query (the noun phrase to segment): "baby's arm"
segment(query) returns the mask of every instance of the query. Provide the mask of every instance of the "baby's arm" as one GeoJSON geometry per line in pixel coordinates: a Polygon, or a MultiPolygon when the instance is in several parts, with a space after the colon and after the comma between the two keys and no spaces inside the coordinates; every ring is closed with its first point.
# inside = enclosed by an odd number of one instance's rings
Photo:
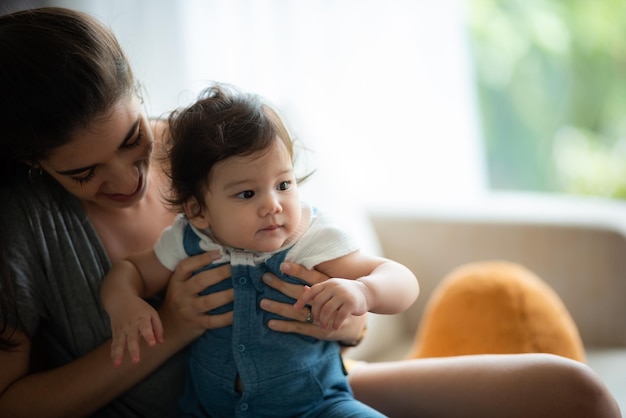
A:
{"type": "Polygon", "coordinates": [[[408,308],[417,298],[419,291],[417,279],[411,271],[401,264],[387,259],[370,256],[358,251],[347,255],[318,265],[315,269],[327,275],[331,278],[310,288],[305,286],[303,293],[295,303],[295,308],[301,308],[308,304],[311,305],[313,315],[323,328],[331,327],[336,328],[350,315],[362,315],[368,312],[383,314],[393,314],[401,312],[408,308]]]}
{"type": "Polygon", "coordinates": [[[157,311],[143,299],[154,295],[166,287],[171,271],[161,264],[152,250],[114,263],[111,269],[104,279],[101,289],[101,296],[102,304],[110,318],[112,333],[111,358],[116,368],[123,362],[124,352],[127,348],[133,362],[137,363],[140,359],[139,339],[143,338],[150,346],[163,341],[163,327],[157,311]]]}

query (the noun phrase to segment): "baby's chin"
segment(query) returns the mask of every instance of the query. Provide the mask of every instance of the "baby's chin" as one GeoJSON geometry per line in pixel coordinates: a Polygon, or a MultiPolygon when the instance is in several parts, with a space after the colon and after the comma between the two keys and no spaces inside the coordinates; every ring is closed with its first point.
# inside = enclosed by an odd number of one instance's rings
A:
{"type": "Polygon", "coordinates": [[[256,253],[269,253],[274,252],[286,246],[288,240],[273,240],[272,242],[268,242],[260,243],[256,245],[251,245],[250,248],[242,247],[244,250],[256,253]]]}
{"type": "MultiPolygon", "coordinates": [[[[265,236],[260,239],[255,240],[245,243],[241,242],[242,246],[236,248],[241,248],[245,250],[257,253],[267,253],[274,252],[286,246],[291,242],[293,242],[293,238],[288,237],[282,236],[275,236],[271,237],[265,236]]],[[[259,238],[258,236],[255,238],[259,238]]]]}
{"type": "Polygon", "coordinates": [[[274,252],[278,250],[283,247],[284,242],[283,244],[279,245],[270,245],[258,246],[252,249],[247,250],[249,251],[257,253],[269,253],[274,252]]]}

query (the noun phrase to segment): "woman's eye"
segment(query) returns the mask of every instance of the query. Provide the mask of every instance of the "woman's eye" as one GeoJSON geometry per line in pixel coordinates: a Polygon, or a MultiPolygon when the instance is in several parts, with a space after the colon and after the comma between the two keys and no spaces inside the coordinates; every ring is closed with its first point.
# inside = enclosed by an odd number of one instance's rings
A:
{"type": "Polygon", "coordinates": [[[240,199],[248,199],[252,198],[255,194],[254,191],[248,190],[237,194],[236,197],[240,199]]]}
{"type": "Polygon", "coordinates": [[[142,142],[143,138],[143,134],[141,130],[139,130],[137,136],[133,139],[131,139],[127,142],[122,145],[122,148],[126,149],[130,149],[138,147],[142,142]]]}
{"type": "Polygon", "coordinates": [[[291,181],[284,181],[280,183],[279,184],[277,188],[279,190],[284,191],[289,189],[291,185],[291,181]]]}
{"type": "Polygon", "coordinates": [[[84,176],[76,177],[72,177],[72,180],[80,184],[81,186],[85,184],[91,180],[95,175],[95,168],[91,168],[84,176]]]}

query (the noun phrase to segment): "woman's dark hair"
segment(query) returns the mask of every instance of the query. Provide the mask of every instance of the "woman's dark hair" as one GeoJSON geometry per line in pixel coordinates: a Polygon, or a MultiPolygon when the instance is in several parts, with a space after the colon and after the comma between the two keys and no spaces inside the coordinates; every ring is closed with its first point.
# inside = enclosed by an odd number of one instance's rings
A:
{"type": "Polygon", "coordinates": [[[0,186],[13,183],[16,176],[27,171],[26,162],[35,162],[46,157],[50,151],[68,142],[72,133],[77,129],[86,127],[124,95],[133,91],[135,87],[134,78],[126,57],[111,30],[94,18],[84,13],[63,8],[37,8],[0,16],[0,117],[0,186]]]}
{"type": "Polygon", "coordinates": [[[167,201],[176,211],[182,211],[183,204],[193,198],[199,203],[199,210],[204,209],[204,197],[208,189],[211,170],[215,164],[230,157],[251,155],[259,151],[268,150],[277,137],[282,140],[292,158],[294,154],[292,138],[276,111],[262,101],[258,96],[241,92],[230,86],[216,84],[202,92],[196,102],[190,106],[173,112],[169,117],[169,139],[165,157],[168,176],[171,180],[171,194],[167,201]]]}
{"type": "MultiPolygon", "coordinates": [[[[49,7],[26,10],[0,16],[0,186],[12,186],[28,173],[29,165],[47,157],[52,150],[70,141],[72,133],[87,126],[120,99],[134,91],[135,81],[127,59],[111,30],[87,14],[63,8],[49,7]]],[[[4,244],[0,250],[0,335],[19,324],[9,323],[10,313],[15,307],[15,285],[8,263],[5,245],[11,245],[0,230],[0,239],[4,244]]],[[[11,345],[8,339],[0,337],[0,347],[11,345]]]]}
{"type": "Polygon", "coordinates": [[[15,297],[15,285],[12,279],[11,272],[8,267],[8,263],[6,259],[6,240],[0,240],[0,350],[11,349],[15,344],[12,340],[12,333],[8,330],[15,330],[19,325],[19,319],[15,297]]]}

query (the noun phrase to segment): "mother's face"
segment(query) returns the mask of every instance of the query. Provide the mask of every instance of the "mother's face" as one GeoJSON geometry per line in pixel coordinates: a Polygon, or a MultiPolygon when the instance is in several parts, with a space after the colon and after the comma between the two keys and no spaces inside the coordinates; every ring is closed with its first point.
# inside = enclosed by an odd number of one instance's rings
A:
{"type": "Polygon", "coordinates": [[[148,177],[149,162],[152,149],[153,137],[145,116],[141,110],[140,103],[136,96],[122,98],[110,109],[87,126],[74,132],[70,142],[52,151],[47,159],[38,161],[42,168],[85,205],[102,209],[130,207],[141,200],[146,193],[148,177]]]}

